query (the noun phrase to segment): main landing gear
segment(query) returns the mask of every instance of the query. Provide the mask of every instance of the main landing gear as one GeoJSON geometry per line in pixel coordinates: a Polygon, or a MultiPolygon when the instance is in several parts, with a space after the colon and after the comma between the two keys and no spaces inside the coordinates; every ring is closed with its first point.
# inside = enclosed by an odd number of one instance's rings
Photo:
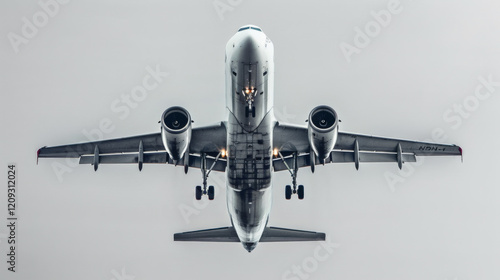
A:
{"type": "Polygon", "coordinates": [[[214,198],[215,191],[214,186],[209,186],[207,190],[206,185],[204,185],[203,190],[201,186],[196,186],[195,191],[195,196],[196,200],[201,200],[202,195],[208,195],[209,200],[213,200],[214,198]]]}
{"type": "Polygon", "coordinates": [[[297,158],[297,152],[294,153],[293,156],[292,168],[290,168],[286,161],[280,151],[279,155],[283,162],[285,166],[286,166],[292,177],[292,185],[286,185],[285,190],[285,199],[290,200],[292,195],[293,194],[297,194],[298,198],[298,199],[302,200],[304,197],[304,186],[299,184],[297,189],[297,183],[296,181],[298,169],[297,158]]]}
{"type": "Polygon", "coordinates": [[[213,200],[215,196],[215,190],[214,186],[208,186],[208,189],[207,186],[207,180],[210,173],[217,161],[220,157],[221,156],[221,152],[219,152],[219,153],[212,164],[208,170],[207,169],[207,162],[206,155],[204,152],[201,156],[201,169],[203,181],[203,186],[196,186],[195,191],[195,196],[196,200],[201,200],[202,195],[207,195],[209,200],[213,200]]]}
{"type": "Polygon", "coordinates": [[[295,186],[292,190],[292,188],[290,185],[286,185],[285,190],[285,197],[287,200],[291,199],[291,195],[293,194],[297,194],[298,198],[298,199],[302,200],[304,197],[304,187],[303,185],[299,185],[297,189],[295,186]]]}

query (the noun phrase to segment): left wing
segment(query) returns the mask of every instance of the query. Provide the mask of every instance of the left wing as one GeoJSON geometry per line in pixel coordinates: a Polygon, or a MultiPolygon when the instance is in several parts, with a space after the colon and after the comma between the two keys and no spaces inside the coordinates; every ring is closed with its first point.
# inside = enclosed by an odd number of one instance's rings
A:
{"type": "MultiPolygon", "coordinates": [[[[161,133],[151,134],[115,139],[89,142],[51,147],[44,147],[38,150],[37,154],[37,158],[80,158],[80,164],[93,164],[96,170],[97,164],[117,164],[134,163],[138,164],[141,170],[143,163],[165,163],[174,164],[174,162],[170,159],[162,142],[161,133]]],[[[226,147],[226,129],[223,122],[216,125],[196,128],[192,128],[191,140],[189,148],[189,167],[201,168],[201,154],[204,153],[208,155],[206,164],[210,166],[214,163],[215,157],[222,148],[226,147]]],[[[226,163],[225,159],[219,158],[213,168],[214,171],[225,171],[226,163]]]]}
{"type": "MultiPolygon", "coordinates": [[[[400,169],[403,162],[416,162],[416,156],[462,156],[462,149],[455,145],[441,144],[373,136],[351,133],[339,132],[336,143],[333,150],[325,161],[325,163],[343,162],[353,162],[358,167],[360,162],[398,162],[400,169]]],[[[294,160],[291,154],[297,152],[297,168],[320,164],[319,160],[310,156],[311,149],[308,138],[307,127],[277,123],[274,129],[274,145],[284,156],[284,161],[279,157],[273,160],[274,171],[288,170],[287,165],[292,167],[294,160]]]]}

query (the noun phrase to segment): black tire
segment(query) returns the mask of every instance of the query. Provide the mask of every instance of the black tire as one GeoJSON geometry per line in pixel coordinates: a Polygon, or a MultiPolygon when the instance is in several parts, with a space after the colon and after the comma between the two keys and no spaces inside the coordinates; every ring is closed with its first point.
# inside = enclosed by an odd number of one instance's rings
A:
{"type": "Polygon", "coordinates": [[[297,192],[298,196],[298,199],[302,200],[304,197],[304,187],[303,185],[299,185],[298,188],[297,192]]]}
{"type": "Polygon", "coordinates": [[[285,190],[285,198],[286,200],[290,200],[292,194],[292,190],[290,185],[286,185],[285,190]]]}
{"type": "Polygon", "coordinates": [[[255,118],[255,107],[252,107],[252,117],[255,118]]]}
{"type": "Polygon", "coordinates": [[[202,191],[201,186],[196,186],[195,191],[195,196],[196,200],[201,200],[202,195],[202,191]]]}
{"type": "Polygon", "coordinates": [[[214,186],[209,186],[208,190],[208,194],[207,192],[209,200],[213,200],[214,199],[214,195],[215,189],[214,191],[214,186]]]}
{"type": "Polygon", "coordinates": [[[249,111],[248,107],[245,107],[245,117],[248,118],[249,116],[249,111]]]}

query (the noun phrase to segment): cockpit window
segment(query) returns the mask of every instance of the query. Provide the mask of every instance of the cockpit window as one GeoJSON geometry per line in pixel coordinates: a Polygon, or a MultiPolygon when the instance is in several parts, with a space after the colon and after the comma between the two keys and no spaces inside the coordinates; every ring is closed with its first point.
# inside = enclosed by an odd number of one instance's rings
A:
{"type": "Polygon", "coordinates": [[[250,29],[262,32],[263,31],[259,28],[255,27],[251,27],[247,26],[248,27],[243,27],[238,30],[238,32],[245,30],[250,29]]]}

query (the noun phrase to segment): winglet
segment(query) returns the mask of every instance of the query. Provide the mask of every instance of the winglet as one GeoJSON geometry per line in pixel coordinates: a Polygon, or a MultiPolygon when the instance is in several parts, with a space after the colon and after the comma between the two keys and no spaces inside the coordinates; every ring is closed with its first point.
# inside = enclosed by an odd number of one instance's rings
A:
{"type": "Polygon", "coordinates": [[[460,146],[458,148],[461,156],[461,160],[463,164],[463,151],[461,147],[460,146]]]}
{"type": "Polygon", "coordinates": [[[36,164],[38,165],[38,161],[40,152],[43,147],[37,150],[36,164]]]}

